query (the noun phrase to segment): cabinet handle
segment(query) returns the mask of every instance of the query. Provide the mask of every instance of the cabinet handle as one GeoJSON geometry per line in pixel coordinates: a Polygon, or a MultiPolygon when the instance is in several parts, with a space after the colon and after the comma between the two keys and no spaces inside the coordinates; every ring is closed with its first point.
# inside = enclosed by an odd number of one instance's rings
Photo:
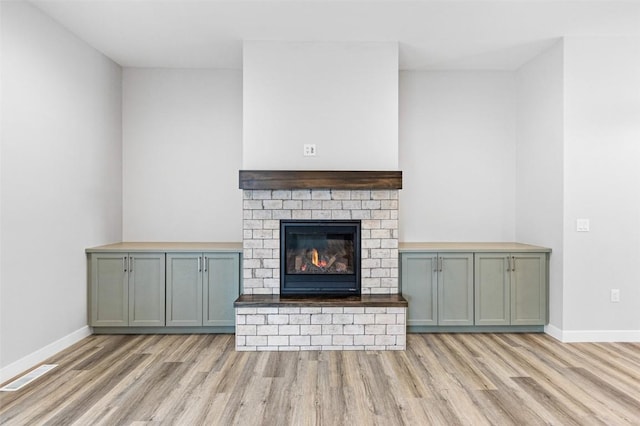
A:
{"type": "Polygon", "coordinates": [[[512,256],[511,260],[511,264],[512,268],[511,271],[515,272],[516,268],[515,270],[515,256],[512,256]]]}
{"type": "Polygon", "coordinates": [[[443,268],[443,260],[440,256],[438,259],[438,266],[439,264],[438,268],[439,272],[442,272],[443,268]]]}
{"type": "Polygon", "coordinates": [[[134,259],[131,255],[129,258],[129,272],[133,272],[134,259]]]}
{"type": "Polygon", "coordinates": [[[203,256],[203,260],[204,272],[207,272],[207,257],[205,256],[203,256]]]}
{"type": "Polygon", "coordinates": [[[506,259],[507,261],[507,267],[506,271],[509,272],[511,271],[511,259],[508,255],[506,259]]]}
{"type": "Polygon", "coordinates": [[[123,262],[123,271],[126,272],[127,272],[127,256],[125,256],[122,258],[123,262]]]}
{"type": "Polygon", "coordinates": [[[201,272],[202,271],[201,264],[201,258],[202,257],[198,256],[198,272],[201,272]]]}

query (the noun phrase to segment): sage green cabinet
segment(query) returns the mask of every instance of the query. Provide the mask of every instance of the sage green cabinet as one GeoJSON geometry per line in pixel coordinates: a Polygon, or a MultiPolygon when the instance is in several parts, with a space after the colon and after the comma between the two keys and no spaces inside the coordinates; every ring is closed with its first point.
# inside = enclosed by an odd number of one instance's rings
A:
{"type": "Polygon", "coordinates": [[[473,254],[469,253],[443,253],[438,255],[438,325],[457,326],[473,325],[474,318],[473,289],[473,254]]]}
{"type": "Polygon", "coordinates": [[[235,313],[234,302],[240,295],[240,253],[205,253],[204,256],[203,305],[203,325],[208,326],[235,326],[235,313]]]}
{"type": "Polygon", "coordinates": [[[511,257],[512,261],[511,282],[511,325],[543,325],[547,323],[547,254],[513,254],[511,257]]]}
{"type": "Polygon", "coordinates": [[[165,325],[164,306],[165,259],[164,254],[152,253],[93,253],[91,257],[91,285],[90,289],[91,307],[90,324],[95,327],[106,326],[126,326],[161,327],[165,325]]]}
{"type": "Polygon", "coordinates": [[[437,279],[437,254],[431,253],[403,253],[401,257],[401,290],[403,297],[408,301],[407,318],[407,325],[412,326],[432,326],[438,324],[437,279]]]}
{"type": "Polygon", "coordinates": [[[474,318],[473,289],[473,253],[402,253],[401,258],[401,281],[402,295],[408,300],[407,325],[411,326],[426,325],[457,326],[473,325],[474,318]]]}
{"type": "Polygon", "coordinates": [[[510,325],[510,270],[509,255],[498,253],[475,253],[475,325],[510,325]]]}
{"type": "Polygon", "coordinates": [[[91,308],[90,326],[128,326],[128,275],[127,271],[128,255],[119,253],[115,254],[108,254],[92,254],[91,259],[91,284],[90,288],[91,308]]]}
{"type": "Polygon", "coordinates": [[[167,253],[166,258],[166,277],[167,281],[166,292],[166,326],[202,326],[202,287],[203,283],[202,268],[202,253],[167,253]]]}
{"type": "Polygon", "coordinates": [[[475,325],[544,325],[547,321],[547,255],[543,253],[475,253],[475,325]]]}
{"type": "Polygon", "coordinates": [[[235,314],[233,303],[239,295],[239,285],[240,257],[239,253],[167,253],[166,316],[166,326],[235,326],[235,314]]]}

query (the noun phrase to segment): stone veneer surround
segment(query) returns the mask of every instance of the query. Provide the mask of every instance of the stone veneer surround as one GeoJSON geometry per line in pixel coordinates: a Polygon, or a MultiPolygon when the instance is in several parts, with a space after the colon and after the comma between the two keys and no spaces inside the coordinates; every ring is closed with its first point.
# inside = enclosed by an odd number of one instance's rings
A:
{"type": "Polygon", "coordinates": [[[310,190],[245,190],[243,204],[243,294],[279,294],[280,290],[280,220],[302,219],[311,220],[361,220],[361,247],[362,251],[361,266],[361,294],[398,294],[398,190],[310,190]]]}
{"type": "MultiPolygon", "coordinates": [[[[280,220],[361,220],[361,295],[399,294],[398,235],[398,190],[370,190],[302,189],[298,190],[243,190],[243,295],[276,295],[280,293],[280,220]]],[[[246,307],[238,306],[236,310],[236,349],[245,351],[270,350],[404,350],[406,346],[406,307],[306,306],[302,307],[280,306],[246,307]]]]}

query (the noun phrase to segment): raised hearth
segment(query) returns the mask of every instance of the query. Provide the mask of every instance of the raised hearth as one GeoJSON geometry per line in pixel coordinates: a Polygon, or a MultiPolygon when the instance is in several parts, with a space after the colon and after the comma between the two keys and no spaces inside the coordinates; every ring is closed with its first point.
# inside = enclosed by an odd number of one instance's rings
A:
{"type": "Polygon", "coordinates": [[[392,295],[371,295],[340,297],[324,296],[320,297],[296,296],[282,297],[278,295],[241,295],[234,304],[235,307],[309,307],[313,306],[326,307],[334,307],[338,306],[349,307],[407,307],[408,303],[401,295],[396,294],[392,295]]]}
{"type": "Polygon", "coordinates": [[[282,297],[278,295],[242,295],[236,302],[236,350],[271,350],[276,351],[295,350],[404,350],[406,346],[406,314],[407,302],[401,295],[367,295],[336,298],[332,297],[282,297]]]}

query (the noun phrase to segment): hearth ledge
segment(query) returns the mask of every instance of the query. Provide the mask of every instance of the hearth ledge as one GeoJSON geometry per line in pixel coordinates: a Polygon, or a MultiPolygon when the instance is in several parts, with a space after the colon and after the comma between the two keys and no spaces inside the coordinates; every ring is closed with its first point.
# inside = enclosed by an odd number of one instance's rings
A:
{"type": "Polygon", "coordinates": [[[369,295],[342,297],[312,297],[292,296],[282,297],[279,295],[241,295],[234,303],[234,307],[238,308],[241,307],[404,307],[408,307],[408,302],[402,295],[396,294],[369,295]]]}

